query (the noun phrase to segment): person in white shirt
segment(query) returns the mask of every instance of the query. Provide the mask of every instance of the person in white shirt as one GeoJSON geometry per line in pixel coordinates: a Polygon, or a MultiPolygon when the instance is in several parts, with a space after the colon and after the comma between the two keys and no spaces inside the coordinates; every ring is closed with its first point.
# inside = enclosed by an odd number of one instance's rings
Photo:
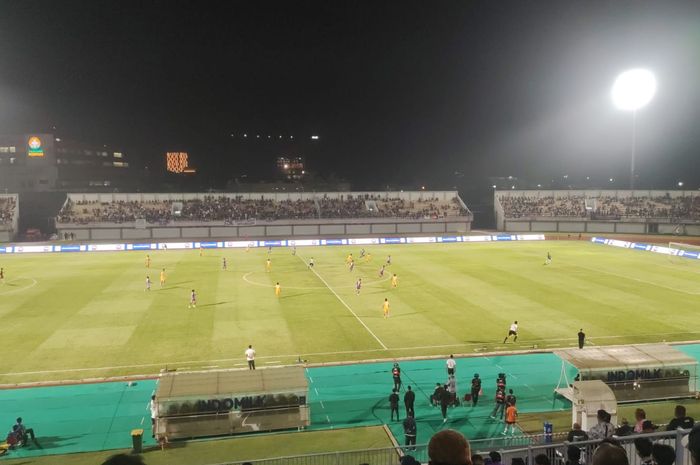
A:
{"type": "Polygon", "coordinates": [[[511,335],[514,336],[513,342],[516,342],[517,340],[518,321],[516,320],[512,325],[511,323],[510,328],[508,334],[504,339],[503,343],[506,344],[507,340],[511,335]]]}
{"type": "Polygon", "coordinates": [[[454,375],[456,366],[456,362],[453,355],[450,355],[446,362],[448,376],[454,375]]]}
{"type": "Polygon", "coordinates": [[[255,370],[255,356],[256,352],[252,347],[252,345],[249,345],[247,350],[245,352],[246,359],[248,363],[248,366],[250,370],[255,370]]]}
{"type": "Polygon", "coordinates": [[[151,420],[152,428],[152,437],[155,437],[155,427],[156,421],[158,414],[158,409],[155,395],[152,395],[148,407],[150,411],[151,420]]]}

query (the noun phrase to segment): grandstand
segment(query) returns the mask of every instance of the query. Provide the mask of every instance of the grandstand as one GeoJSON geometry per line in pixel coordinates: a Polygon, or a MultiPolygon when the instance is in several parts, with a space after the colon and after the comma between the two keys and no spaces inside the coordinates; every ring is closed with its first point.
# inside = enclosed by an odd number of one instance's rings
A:
{"type": "Polygon", "coordinates": [[[18,196],[15,194],[0,194],[0,242],[8,242],[12,240],[17,230],[18,224],[18,196]]]}
{"type": "Polygon", "coordinates": [[[216,238],[290,237],[379,234],[462,233],[470,231],[472,215],[456,191],[421,191],[417,192],[377,192],[254,194],[70,194],[56,218],[56,226],[60,236],[67,233],[78,239],[111,239],[216,238]]]}
{"type": "Polygon", "coordinates": [[[581,233],[609,233],[642,234],[652,233],[686,235],[700,235],[700,196],[696,191],[589,190],[513,191],[496,191],[494,195],[494,205],[498,230],[518,232],[523,231],[581,233]]]}

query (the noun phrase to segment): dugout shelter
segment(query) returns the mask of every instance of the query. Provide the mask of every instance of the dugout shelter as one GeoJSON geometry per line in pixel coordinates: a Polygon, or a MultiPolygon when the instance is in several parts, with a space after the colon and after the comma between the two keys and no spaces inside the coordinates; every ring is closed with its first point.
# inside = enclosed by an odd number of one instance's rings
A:
{"type": "Polygon", "coordinates": [[[157,437],[164,440],[238,434],[259,431],[268,431],[304,428],[310,424],[310,415],[308,403],[308,384],[302,367],[285,367],[259,370],[240,370],[176,373],[165,373],[161,376],[156,393],[158,413],[154,430],[157,437]]]}
{"type": "Polygon", "coordinates": [[[599,380],[609,386],[618,402],[626,402],[693,397],[697,391],[697,360],[681,351],[667,344],[641,344],[637,345],[577,348],[558,350],[554,352],[562,361],[561,376],[555,392],[570,400],[575,401],[573,382],[599,380]]]}

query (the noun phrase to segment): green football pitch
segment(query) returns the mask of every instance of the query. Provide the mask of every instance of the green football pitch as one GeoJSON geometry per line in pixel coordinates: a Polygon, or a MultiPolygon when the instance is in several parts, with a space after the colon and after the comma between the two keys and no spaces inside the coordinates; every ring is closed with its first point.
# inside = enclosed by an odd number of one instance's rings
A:
{"type": "Polygon", "coordinates": [[[372,260],[359,259],[361,246],[298,247],[296,256],[288,248],[258,249],[208,249],[201,257],[198,251],[151,251],[151,267],[145,268],[145,252],[3,255],[0,259],[6,278],[0,289],[4,355],[0,360],[0,384],[158,373],[163,368],[225,368],[245,366],[244,351],[250,343],[256,348],[259,367],[294,363],[300,358],[312,363],[454,354],[474,354],[493,350],[548,349],[575,345],[577,331],[582,327],[593,345],[700,339],[696,323],[700,300],[700,262],[576,241],[366,246],[372,260]],[[520,324],[518,342],[502,341],[514,319],[520,324]],[[198,292],[197,308],[188,308],[190,290],[198,292]],[[358,263],[351,272],[344,262],[350,252],[358,263]],[[382,278],[378,274],[389,253],[393,259],[382,278]],[[383,318],[382,303],[388,297],[391,317],[383,318]],[[168,278],[162,289],[159,283],[159,273],[164,267],[168,278]],[[353,285],[360,276],[364,282],[359,296],[353,285]],[[391,288],[390,275],[398,275],[399,287],[391,288]],[[553,263],[543,266],[547,251],[552,253],[553,263]],[[150,292],[144,289],[147,274],[153,282],[150,292]],[[273,289],[278,281],[283,291],[278,299],[273,289]],[[266,273],[265,262],[270,256],[272,267],[266,273]],[[228,270],[222,270],[222,257],[227,258],[228,270]],[[306,266],[313,256],[315,268],[306,266]]]}

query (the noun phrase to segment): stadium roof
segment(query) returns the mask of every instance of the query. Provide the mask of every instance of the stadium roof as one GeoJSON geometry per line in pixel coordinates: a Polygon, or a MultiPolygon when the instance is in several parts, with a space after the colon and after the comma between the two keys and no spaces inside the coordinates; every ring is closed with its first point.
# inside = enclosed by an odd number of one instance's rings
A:
{"type": "Polygon", "coordinates": [[[553,352],[562,359],[580,370],[610,370],[671,367],[697,365],[697,360],[681,351],[666,344],[645,344],[638,345],[599,347],[590,347],[583,349],[568,349],[558,350],[553,352]]]}
{"type": "Polygon", "coordinates": [[[305,377],[303,367],[284,367],[259,370],[240,370],[182,373],[166,373],[160,379],[157,394],[159,401],[170,400],[187,400],[194,397],[198,398],[209,396],[216,398],[220,396],[248,396],[279,393],[305,393],[308,389],[308,383],[305,377]]]}

